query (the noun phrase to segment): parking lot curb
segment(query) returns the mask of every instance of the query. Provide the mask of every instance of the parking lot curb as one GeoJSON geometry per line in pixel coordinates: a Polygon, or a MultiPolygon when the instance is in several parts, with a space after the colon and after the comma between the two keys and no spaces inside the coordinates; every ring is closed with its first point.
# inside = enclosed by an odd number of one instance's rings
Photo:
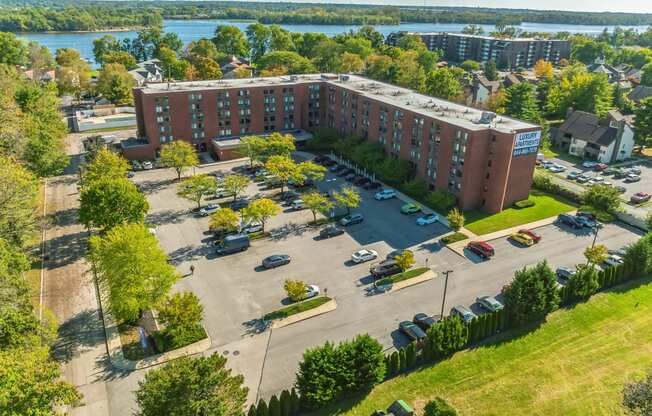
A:
{"type": "Polygon", "coordinates": [[[278,329],[313,317],[333,311],[337,308],[337,302],[333,297],[330,301],[323,304],[317,307],[304,312],[301,312],[291,316],[273,321],[271,325],[271,329],[278,329]]]}
{"type": "Polygon", "coordinates": [[[437,274],[430,269],[422,274],[413,278],[407,279],[394,284],[388,285],[379,286],[378,289],[385,293],[390,293],[398,291],[406,288],[412,286],[431,280],[437,277],[437,274]],[[387,291],[383,290],[382,288],[387,288],[387,291]]]}

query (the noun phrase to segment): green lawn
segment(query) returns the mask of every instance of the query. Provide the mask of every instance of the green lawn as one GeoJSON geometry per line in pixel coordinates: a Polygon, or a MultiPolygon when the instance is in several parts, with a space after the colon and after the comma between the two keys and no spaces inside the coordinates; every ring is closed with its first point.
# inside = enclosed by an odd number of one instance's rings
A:
{"type": "Polygon", "coordinates": [[[476,234],[481,235],[547,218],[576,209],[576,207],[569,202],[557,196],[552,195],[535,190],[531,190],[530,199],[535,201],[535,205],[531,207],[521,209],[515,208],[508,208],[497,214],[489,214],[485,212],[475,210],[465,211],[464,213],[466,220],[464,227],[476,234]]]}
{"type": "Polygon", "coordinates": [[[620,287],[616,290],[595,295],[590,301],[551,314],[546,323],[531,332],[508,332],[503,335],[505,339],[468,351],[458,353],[450,359],[380,384],[363,399],[338,404],[339,408],[321,411],[319,415],[340,414],[355,416],[369,416],[374,409],[385,409],[395,399],[403,399],[419,413],[426,401],[437,396],[443,397],[457,409],[459,415],[503,415],[507,414],[535,416],[564,415],[622,415],[620,402],[623,382],[641,376],[652,367],[652,279],[646,278],[620,287]]]}
{"type": "Polygon", "coordinates": [[[315,308],[324,304],[331,300],[331,298],[325,296],[321,296],[309,300],[293,304],[270,313],[266,314],[263,319],[268,320],[278,319],[283,318],[302,312],[315,308]]]}

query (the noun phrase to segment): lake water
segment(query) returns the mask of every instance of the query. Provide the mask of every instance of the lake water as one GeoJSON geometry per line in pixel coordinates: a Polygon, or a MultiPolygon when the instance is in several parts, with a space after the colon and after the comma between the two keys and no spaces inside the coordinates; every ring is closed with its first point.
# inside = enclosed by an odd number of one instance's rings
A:
{"type": "MultiPolygon", "coordinates": [[[[59,48],[73,48],[78,49],[83,57],[93,61],[93,40],[109,33],[120,39],[137,36],[135,31],[124,32],[65,33],[48,34],[40,33],[20,34],[19,37],[29,40],[34,40],[50,48],[53,52],[59,48]]],[[[185,43],[205,37],[211,38],[217,25],[224,24],[234,25],[244,31],[251,22],[243,21],[207,20],[165,20],[164,25],[165,32],[176,32],[185,43]]],[[[398,25],[380,25],[375,28],[384,35],[400,30],[420,32],[434,31],[439,32],[460,32],[467,24],[406,23],[398,25]]],[[[549,32],[554,33],[564,31],[575,33],[598,34],[604,30],[605,26],[524,23],[518,27],[526,32],[549,32]]],[[[356,30],[360,26],[347,25],[284,24],[280,26],[292,32],[321,32],[327,35],[332,36],[352,30],[356,30]]],[[[647,26],[622,26],[626,28],[632,28],[642,31],[646,30],[647,26]]],[[[487,33],[493,30],[493,25],[481,25],[487,33]]],[[[613,26],[607,26],[607,30],[613,30],[613,26]]]]}

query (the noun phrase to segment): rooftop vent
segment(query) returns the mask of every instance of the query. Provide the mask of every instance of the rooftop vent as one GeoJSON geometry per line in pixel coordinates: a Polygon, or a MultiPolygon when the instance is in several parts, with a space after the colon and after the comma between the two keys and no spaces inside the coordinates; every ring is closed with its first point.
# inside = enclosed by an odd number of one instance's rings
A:
{"type": "Polygon", "coordinates": [[[495,120],[497,116],[495,113],[491,112],[483,111],[481,116],[478,122],[481,124],[488,124],[495,120]]]}
{"type": "Polygon", "coordinates": [[[339,76],[339,80],[342,82],[346,82],[349,81],[350,78],[349,75],[347,75],[343,74],[339,76]]]}

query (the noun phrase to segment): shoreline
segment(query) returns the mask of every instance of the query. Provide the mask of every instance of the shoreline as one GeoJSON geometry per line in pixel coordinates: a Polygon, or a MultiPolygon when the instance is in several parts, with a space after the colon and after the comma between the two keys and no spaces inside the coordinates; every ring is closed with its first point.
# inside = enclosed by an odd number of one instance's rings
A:
{"type": "Polygon", "coordinates": [[[101,33],[128,32],[132,31],[136,31],[144,28],[144,26],[135,26],[133,27],[127,27],[113,28],[90,30],[84,30],[62,31],[39,31],[35,32],[31,31],[19,32],[12,32],[18,35],[32,35],[47,34],[51,35],[62,34],[78,34],[101,33]]]}

